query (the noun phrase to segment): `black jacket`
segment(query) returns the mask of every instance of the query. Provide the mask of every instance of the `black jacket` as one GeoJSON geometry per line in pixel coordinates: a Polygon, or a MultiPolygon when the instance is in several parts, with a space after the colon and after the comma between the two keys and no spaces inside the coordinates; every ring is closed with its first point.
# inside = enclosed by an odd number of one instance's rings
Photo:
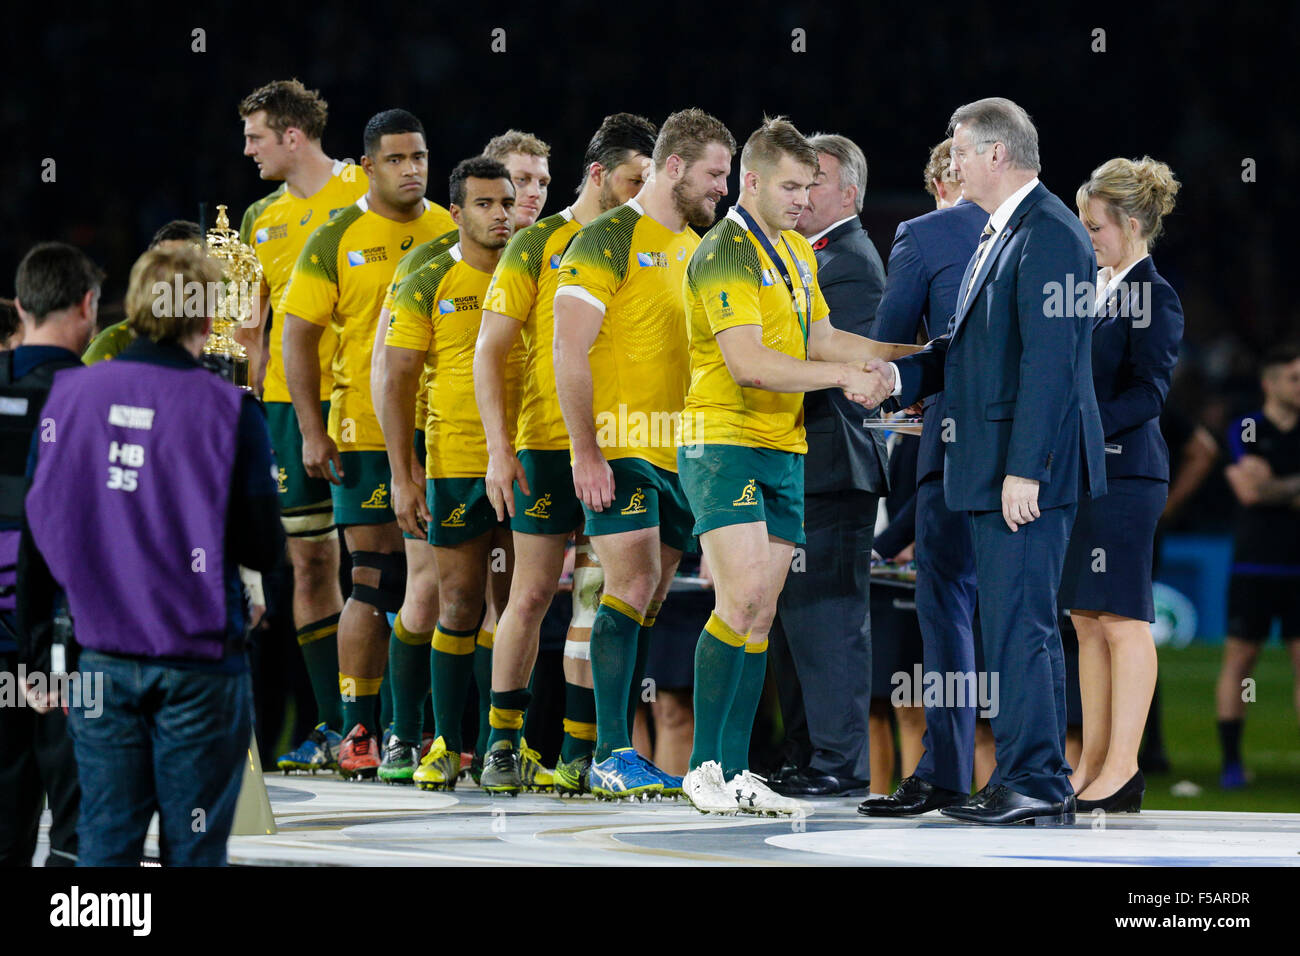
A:
{"type": "MultiPolygon", "coordinates": [[[[838,388],[807,393],[804,406],[808,448],[805,464],[805,493],[812,494],[855,489],[877,493],[887,491],[885,442],[881,431],[863,428],[863,419],[880,413],[868,413],[863,407],[848,400],[838,388]]],[[[881,258],[859,220],[845,222],[813,244],[818,266],[818,284],[829,307],[829,318],[835,328],[869,337],[886,279],[881,258]]]]}

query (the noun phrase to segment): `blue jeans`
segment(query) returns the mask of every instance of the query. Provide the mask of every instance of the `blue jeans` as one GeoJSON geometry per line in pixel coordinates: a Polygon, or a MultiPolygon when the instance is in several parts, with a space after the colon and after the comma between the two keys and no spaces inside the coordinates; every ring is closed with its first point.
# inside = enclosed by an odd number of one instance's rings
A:
{"type": "Polygon", "coordinates": [[[162,864],[178,866],[218,866],[226,864],[226,844],[232,825],[251,733],[252,696],[249,675],[200,672],[127,659],[83,648],[78,661],[84,687],[96,672],[102,675],[102,714],[86,706],[69,709],[69,726],[74,741],[82,791],[81,813],[78,824],[80,866],[139,866],[145,838],[153,812],[159,812],[162,864]]]}

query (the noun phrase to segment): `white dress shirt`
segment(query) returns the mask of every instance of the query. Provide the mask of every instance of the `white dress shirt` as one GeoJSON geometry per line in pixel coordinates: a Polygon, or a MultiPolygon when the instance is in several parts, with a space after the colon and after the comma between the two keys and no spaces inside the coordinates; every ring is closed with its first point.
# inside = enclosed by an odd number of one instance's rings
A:
{"type": "MultiPolygon", "coordinates": [[[[1006,227],[1010,219],[1020,204],[1040,182],[1036,176],[1001,203],[992,213],[989,222],[993,232],[992,238],[985,243],[971,273],[971,283],[978,274],[998,237],[1006,227]]],[[[895,385],[891,394],[894,398],[901,394],[901,377],[895,364],[889,363],[893,372],[895,385]]],[[[964,288],[958,304],[959,313],[964,307],[967,292],[964,288]]]]}
{"type": "Polygon", "coordinates": [[[1095,316],[1100,316],[1110,295],[1125,278],[1132,268],[1150,256],[1146,255],[1136,260],[1120,272],[1109,277],[1103,286],[1100,280],[1107,270],[1103,268],[1098,272],[1098,287],[1094,310],[1095,316]]]}

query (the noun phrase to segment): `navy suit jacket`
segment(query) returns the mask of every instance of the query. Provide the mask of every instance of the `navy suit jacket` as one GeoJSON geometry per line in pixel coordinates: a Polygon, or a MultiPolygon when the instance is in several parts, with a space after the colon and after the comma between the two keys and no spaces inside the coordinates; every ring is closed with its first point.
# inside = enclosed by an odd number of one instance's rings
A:
{"type": "Polygon", "coordinates": [[[1167,281],[1159,275],[1150,256],[1135,264],[1094,321],[1092,344],[1093,379],[1106,446],[1105,460],[1107,477],[1140,477],[1169,481],[1169,454],[1159,424],[1183,332],[1184,318],[1179,298],[1167,281]]]}
{"type": "MultiPolygon", "coordinates": [[[[890,254],[887,280],[877,313],[873,338],[884,342],[913,343],[921,335],[930,340],[945,331],[956,309],[962,274],[977,248],[979,237],[989,217],[977,204],[963,200],[953,206],[928,213],[899,224],[890,254]]],[[[916,471],[918,482],[943,471],[942,394],[927,399],[916,471]]]]}
{"type": "MultiPolygon", "coordinates": [[[[1001,489],[1007,474],[1039,481],[1038,507],[1049,508],[1077,502],[1083,493],[1097,497],[1105,492],[1104,442],[1091,370],[1092,294],[1097,269],[1090,239],[1077,216],[1040,183],[1023,199],[993,243],[949,331],[921,351],[896,361],[901,381],[900,404],[906,405],[943,389],[945,419],[951,419],[951,440],[945,443],[944,499],[951,510],[1000,511],[1001,489]]],[[[964,290],[975,260],[971,261],[959,287],[964,290]]]]}
{"type": "MultiPolygon", "coordinates": [[[[887,490],[885,438],[879,430],[863,428],[864,407],[848,400],[838,388],[807,393],[804,406],[804,424],[809,448],[805,460],[805,493],[812,494],[854,489],[878,493],[887,490]]],[[[829,308],[829,318],[835,328],[874,338],[873,321],[885,282],[884,269],[879,255],[860,221],[854,220],[839,225],[813,246],[817,262],[817,283],[829,308]]]]}

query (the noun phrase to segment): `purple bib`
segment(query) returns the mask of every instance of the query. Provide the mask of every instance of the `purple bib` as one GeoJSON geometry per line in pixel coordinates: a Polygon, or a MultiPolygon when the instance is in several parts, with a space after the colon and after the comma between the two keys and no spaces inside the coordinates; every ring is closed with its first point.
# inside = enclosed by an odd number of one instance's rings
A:
{"type": "Polygon", "coordinates": [[[214,660],[222,658],[228,621],[224,587],[225,529],[243,393],[205,369],[171,367],[122,359],[57,373],[42,417],[52,423],[51,441],[42,441],[33,483],[26,500],[30,530],[52,573],[67,594],[79,645],[106,652],[214,660]]]}

